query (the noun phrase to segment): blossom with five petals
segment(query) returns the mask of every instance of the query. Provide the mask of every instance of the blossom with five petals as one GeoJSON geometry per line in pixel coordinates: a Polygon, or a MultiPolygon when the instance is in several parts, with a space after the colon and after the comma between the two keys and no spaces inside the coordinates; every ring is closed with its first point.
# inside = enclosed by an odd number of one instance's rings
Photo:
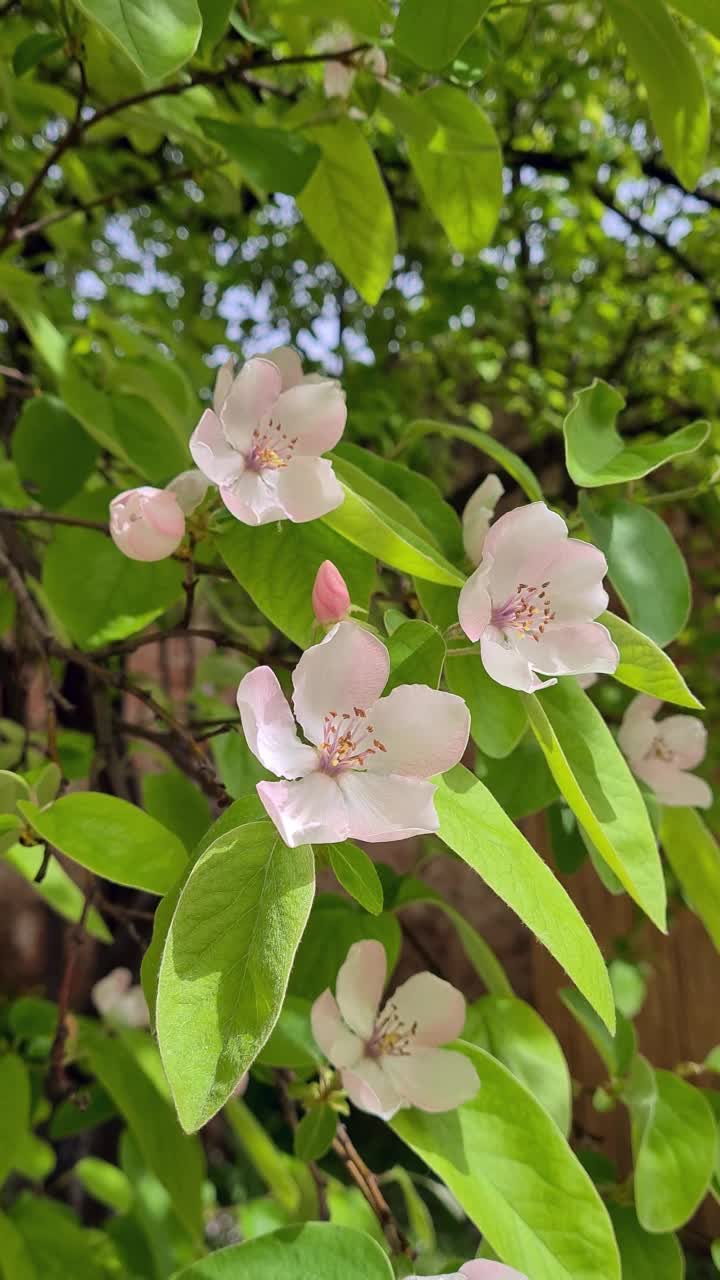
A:
{"type": "Polygon", "coordinates": [[[474,565],[478,565],[482,559],[484,543],[491,523],[493,519],[496,505],[504,492],[504,488],[497,475],[489,474],[481,483],[465,505],[462,516],[462,528],[464,549],[469,559],[474,565]]]}
{"type": "Polygon", "coordinates": [[[492,525],[484,541],[482,561],[460,592],[459,622],[470,641],[480,641],[480,655],[489,676],[504,685],[531,693],[557,680],[540,681],[535,673],[556,677],[567,674],[614,673],[620,655],[605,626],[593,620],[607,608],[608,596],[601,583],[608,569],[604,555],[591,544],[569,538],[566,522],[540,501],[507,512],[492,525]]]}
{"type": "Polygon", "coordinates": [[[292,712],[273,671],[267,665],[253,669],[240,682],[237,698],[244,733],[250,749],[265,767],[286,780],[259,782],[256,791],[287,845],[295,847],[306,842],[333,843],[352,837],[367,841],[386,841],[436,831],[439,824],[433,798],[436,786],[427,779],[450,768],[461,759],[469,736],[469,713],[461,697],[421,685],[398,686],[385,698],[380,697],[389,676],[390,662],[387,648],[377,636],[350,621],[342,622],[302,655],[293,673],[293,703],[295,716],[309,742],[300,741],[292,712]]]}
{"type": "Polygon", "coordinates": [[[484,1260],[473,1260],[464,1264],[458,1272],[427,1277],[411,1276],[407,1280],[527,1280],[526,1276],[503,1264],[484,1260]]]}
{"type": "Polygon", "coordinates": [[[707,741],[707,729],[697,717],[677,713],[657,722],[655,717],[662,704],[659,699],[641,694],[633,699],[625,712],[618,735],[619,743],[634,773],[652,789],[661,803],[670,806],[684,806],[711,807],[713,800],[712,791],[707,782],[688,771],[700,764],[705,756],[707,741]]]}
{"type": "Polygon", "coordinates": [[[300,523],[319,518],[342,504],[344,494],[329,461],[319,456],[334,447],[343,434],[346,420],[345,396],[337,381],[303,374],[300,359],[292,348],[278,348],[266,356],[249,358],[235,377],[232,361],[226,362],[218,373],[212,410],[206,410],[191,437],[190,450],[197,467],[218,487],[223,503],[236,519],[255,526],[282,519],[300,523]]]}
{"type": "Polygon", "coordinates": [[[474,1097],[481,1085],[474,1067],[464,1054],[440,1048],[461,1034],[465,1019],[465,1000],[461,993],[444,980],[428,972],[417,974],[401,985],[380,1011],[380,1004],[387,974],[387,961],[384,946],[375,939],[354,943],[337,975],[335,997],[329,989],[316,999],[312,1008],[312,1028],[315,1039],[325,1055],[340,1072],[343,1086],[353,1103],[361,1109],[389,1120],[401,1107],[414,1106],[430,1112],[448,1112],[474,1097]]]}

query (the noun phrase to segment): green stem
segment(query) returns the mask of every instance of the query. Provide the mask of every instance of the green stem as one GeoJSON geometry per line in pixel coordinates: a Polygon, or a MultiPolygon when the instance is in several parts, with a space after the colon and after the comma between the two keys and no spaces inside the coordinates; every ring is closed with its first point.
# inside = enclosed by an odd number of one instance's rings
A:
{"type": "Polygon", "coordinates": [[[224,1113],[233,1131],[248,1158],[271,1193],[281,1206],[293,1214],[299,1210],[301,1199],[301,1190],[288,1168],[287,1157],[273,1142],[242,1099],[231,1099],[225,1104],[224,1113]]]}

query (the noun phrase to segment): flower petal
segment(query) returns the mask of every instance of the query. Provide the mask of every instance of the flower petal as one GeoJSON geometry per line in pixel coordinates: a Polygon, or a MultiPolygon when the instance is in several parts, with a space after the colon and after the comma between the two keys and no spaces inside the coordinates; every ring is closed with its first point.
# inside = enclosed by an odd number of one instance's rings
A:
{"type": "Polygon", "coordinates": [[[540,571],[556,555],[558,544],[567,538],[567,526],[562,517],[554,513],[541,501],[509,511],[493,523],[486,537],[483,549],[483,559],[488,556],[494,559],[491,577],[491,592],[494,605],[500,606],[514,593],[521,582],[537,585],[541,580],[540,571]]]}
{"type": "Polygon", "coordinates": [[[651,788],[660,802],[665,805],[670,806],[709,808],[713,802],[713,793],[708,783],[703,779],[656,758],[633,762],[632,767],[635,774],[651,788]]]}
{"type": "Polygon", "coordinates": [[[338,1005],[330,990],[327,990],[312,1003],[311,1020],[313,1035],[321,1050],[331,1063],[338,1069],[355,1066],[364,1053],[364,1042],[348,1028],[343,1021],[338,1005]]]}
{"type": "Polygon", "coordinates": [[[339,788],[326,774],[316,771],[297,781],[261,782],[257,784],[257,792],[269,816],[287,845],[293,848],[305,843],[340,843],[348,837],[347,816],[339,788]]]}
{"type": "Polygon", "coordinates": [[[470,727],[470,715],[464,700],[458,696],[423,685],[404,685],[396,688],[386,697],[380,699],[370,710],[374,738],[382,743],[386,749],[368,757],[367,767],[370,772],[399,774],[407,777],[426,778],[445,771],[459,762],[467,744],[470,727]]]}
{"type": "Polygon", "coordinates": [[[548,599],[559,623],[577,622],[595,619],[607,608],[608,596],[602,584],[607,571],[607,562],[604,555],[594,546],[576,539],[568,539],[557,545],[552,558],[542,569],[543,580],[549,580],[548,599]]]}
{"type": "Polygon", "coordinates": [[[303,378],[302,362],[299,354],[292,346],[280,346],[265,354],[263,358],[274,363],[279,370],[282,380],[282,392],[286,391],[300,383],[303,378]]]}
{"type": "Polygon", "coordinates": [[[346,958],[338,973],[336,983],[336,997],[343,1020],[350,1029],[364,1040],[368,1040],[373,1032],[387,975],[387,958],[384,946],[379,941],[370,939],[357,942],[350,947],[346,958]]]}
{"type": "Polygon", "coordinates": [[[199,470],[194,468],[185,471],[176,476],[167,486],[167,491],[174,494],[181,509],[186,516],[192,514],[197,507],[202,503],[206,495],[208,487],[207,477],[199,470]]]}
{"type": "Polygon", "coordinates": [[[405,1026],[414,1027],[413,1043],[425,1047],[435,1047],[444,1045],[460,1036],[465,1022],[466,1004],[463,995],[448,982],[429,972],[422,972],[414,975],[399,987],[388,1002],[396,1011],[399,1019],[405,1026]]]}
{"type": "Polygon", "coordinates": [[[534,670],[542,674],[559,676],[592,672],[610,674],[614,673],[619,661],[619,652],[608,631],[602,624],[595,622],[582,622],[562,624],[550,623],[536,642],[529,636],[518,634],[512,641],[514,647],[528,662],[534,670]]]}
{"type": "Polygon", "coordinates": [[[266,665],[251,670],[241,681],[237,693],[237,703],[240,713],[243,731],[249,748],[265,767],[274,773],[287,779],[297,779],[314,771],[318,764],[318,755],[315,749],[299,740],[292,711],[274,672],[266,665]]]}
{"type": "Polygon", "coordinates": [[[218,368],[213,395],[213,408],[216,415],[220,416],[224,404],[233,382],[235,374],[235,358],[231,356],[218,368]]]}
{"type": "Polygon", "coordinates": [[[486,559],[479,568],[474,571],[461,590],[458,605],[458,614],[461,627],[471,641],[477,641],[490,623],[492,612],[492,603],[489,591],[489,577],[493,563],[486,559]]]}
{"type": "Polygon", "coordinates": [[[293,702],[297,718],[309,740],[319,745],[324,737],[323,717],[330,712],[352,712],[355,707],[366,710],[377,701],[388,679],[390,664],[388,649],[377,636],[352,622],[341,622],[318,644],[311,647],[301,656],[293,673],[293,702]]]}
{"type": "Polygon", "coordinates": [[[394,774],[383,775],[364,773],[352,769],[338,775],[338,784],[346,803],[349,837],[370,842],[403,839],[413,836],[438,831],[439,823],[434,803],[435,785],[427,781],[394,774]]]}
{"type": "Polygon", "coordinates": [[[406,1054],[387,1055],[382,1058],[383,1071],[387,1074],[398,1093],[405,1103],[429,1112],[437,1113],[453,1110],[474,1097],[480,1087],[480,1081],[474,1066],[463,1054],[450,1050],[431,1048],[421,1048],[406,1054]]]}
{"type": "Polygon", "coordinates": [[[377,1062],[365,1057],[351,1070],[346,1069],[341,1072],[343,1086],[347,1092],[351,1102],[361,1110],[388,1121],[403,1104],[395,1089],[391,1080],[377,1062]]]}
{"type": "Polygon", "coordinates": [[[295,454],[318,456],[330,450],[338,443],[344,431],[347,415],[345,396],[339,383],[333,379],[314,382],[304,381],[281,394],[273,408],[273,420],[282,424],[283,431],[292,439],[297,437],[295,454]]]}
{"type": "Polygon", "coordinates": [[[464,549],[469,559],[476,565],[481,562],[485,540],[494,515],[495,508],[505,489],[496,474],[489,474],[481,483],[466,504],[462,514],[462,529],[464,549]]]}
{"type": "Polygon", "coordinates": [[[287,517],[298,524],[320,518],[341,505],[344,500],[344,491],[333,470],[331,462],[325,459],[309,457],[293,457],[288,466],[277,473],[277,497],[287,517]]]}
{"type": "Polygon", "coordinates": [[[701,763],[705,756],[707,748],[707,729],[701,720],[695,716],[676,714],[668,717],[658,723],[657,728],[663,744],[673,753],[673,764],[682,769],[692,769],[701,763]]]}
{"type": "Polygon", "coordinates": [[[461,1266],[459,1276],[460,1280],[528,1280],[528,1277],[512,1268],[499,1263],[487,1260],[472,1260],[461,1266]]]}
{"type": "Polygon", "coordinates": [[[224,402],[221,415],[222,425],[228,441],[242,453],[249,447],[253,432],[258,427],[260,420],[272,410],[281,393],[282,376],[279,368],[269,360],[254,356],[244,364],[233,382],[224,402]]]}
{"type": "Polygon", "coordinates": [[[542,682],[535,675],[528,660],[514,647],[504,642],[499,633],[493,628],[483,633],[480,639],[480,653],[484,667],[491,678],[503,685],[531,693],[557,681],[553,680],[542,682]]]}
{"type": "Polygon", "coordinates": [[[654,718],[662,704],[661,700],[644,694],[638,694],[630,702],[624,714],[618,733],[618,741],[622,751],[631,762],[642,759],[649,751],[659,730],[654,718]]]}
{"type": "Polygon", "coordinates": [[[278,500],[276,491],[278,471],[259,472],[248,470],[241,475],[229,486],[220,486],[220,495],[226,507],[236,518],[244,523],[255,526],[286,518],[285,510],[278,500]]]}
{"type": "Polygon", "coordinates": [[[207,478],[217,485],[229,485],[242,474],[245,465],[243,456],[235,450],[226,439],[220,420],[212,410],[205,410],[189,441],[190,452],[196,465],[207,478]]]}

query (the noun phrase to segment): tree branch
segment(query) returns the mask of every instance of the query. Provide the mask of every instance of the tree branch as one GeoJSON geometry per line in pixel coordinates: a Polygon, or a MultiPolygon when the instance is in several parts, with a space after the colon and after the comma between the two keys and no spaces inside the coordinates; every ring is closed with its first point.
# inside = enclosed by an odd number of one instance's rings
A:
{"type": "Polygon", "coordinates": [[[390,1246],[394,1253],[402,1254],[412,1260],[417,1256],[410,1243],[400,1227],[381,1191],[375,1175],[365,1163],[352,1142],[344,1124],[338,1122],[336,1136],[333,1142],[333,1149],[343,1163],[349,1175],[359,1188],[378,1218],[390,1246]]]}

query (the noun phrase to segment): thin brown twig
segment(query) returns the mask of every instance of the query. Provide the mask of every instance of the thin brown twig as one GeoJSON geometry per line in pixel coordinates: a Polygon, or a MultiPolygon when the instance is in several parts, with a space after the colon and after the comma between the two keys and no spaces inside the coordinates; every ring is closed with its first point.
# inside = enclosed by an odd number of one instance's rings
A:
{"type": "Polygon", "coordinates": [[[381,1190],[375,1175],[366,1164],[355,1147],[343,1122],[338,1122],[336,1136],[333,1142],[333,1149],[342,1161],[348,1173],[364,1195],[377,1217],[393,1252],[403,1254],[411,1260],[415,1258],[416,1254],[397,1221],[381,1190]]]}
{"type": "MultiPolygon", "coordinates": [[[[31,235],[43,231],[48,227],[79,213],[86,215],[97,208],[109,205],[119,199],[124,199],[148,191],[148,179],[141,183],[137,183],[127,187],[117,189],[86,202],[78,202],[66,208],[57,210],[26,224],[16,227],[13,233],[13,241],[17,242],[31,235]]],[[[159,176],[153,180],[153,185],[157,188],[194,177],[208,166],[203,166],[199,169],[186,167],[169,174],[159,176]]]]}
{"type": "Polygon", "coordinates": [[[56,1029],[50,1053],[48,1079],[48,1096],[54,1101],[60,1101],[72,1091],[72,1083],[68,1080],[65,1068],[65,1046],[69,1032],[67,1023],[72,993],[73,980],[78,953],[84,937],[84,929],[94,894],[94,881],[86,892],[80,920],[75,924],[68,926],[66,933],[65,960],[58,996],[58,1008],[56,1029]]]}

